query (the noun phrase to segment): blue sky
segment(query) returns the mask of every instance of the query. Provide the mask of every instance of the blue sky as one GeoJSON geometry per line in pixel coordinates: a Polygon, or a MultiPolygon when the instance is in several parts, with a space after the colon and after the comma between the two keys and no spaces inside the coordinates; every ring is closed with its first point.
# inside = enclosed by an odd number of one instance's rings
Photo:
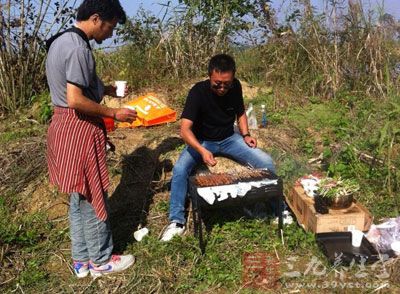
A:
{"type": "Polygon", "coordinates": [[[175,5],[177,5],[178,1],[177,0],[167,1],[166,0],[162,1],[146,0],[148,1],[142,0],[120,0],[120,2],[123,7],[128,15],[131,16],[135,15],[139,8],[142,7],[147,11],[151,11],[153,14],[158,15],[162,9],[163,7],[160,3],[166,4],[170,2],[175,5]]]}
{"type": "MultiPolygon", "coordinates": [[[[121,3],[128,15],[132,16],[135,15],[139,8],[139,7],[143,7],[144,9],[153,12],[156,16],[162,9],[161,3],[166,4],[169,2],[176,5],[178,2],[178,0],[163,0],[165,1],[159,0],[120,0],[121,3]]],[[[385,11],[393,15],[398,19],[400,18],[400,0],[362,0],[365,6],[368,7],[370,2],[373,8],[375,8],[379,5],[384,4],[385,11]]],[[[292,0],[273,0],[273,6],[277,8],[280,7],[282,3],[289,5],[292,0]]],[[[312,0],[313,5],[317,7],[323,7],[327,0],[312,0]]]]}
{"type": "MultiPolygon", "coordinates": [[[[145,11],[151,11],[155,16],[162,17],[165,12],[165,5],[169,3],[173,7],[178,5],[178,0],[120,0],[120,2],[126,12],[128,16],[135,16],[141,6],[145,11]]],[[[400,20],[400,0],[362,0],[364,7],[365,12],[370,7],[376,10],[378,6],[381,6],[384,2],[384,8],[385,12],[391,14],[398,20],[400,20]]],[[[273,5],[274,9],[278,11],[278,16],[279,18],[286,15],[285,11],[286,12],[290,6],[294,1],[292,0],[272,0],[273,5]]],[[[327,0],[311,0],[312,4],[319,9],[325,7],[327,0]]],[[[102,47],[114,47],[112,40],[107,40],[109,41],[105,41],[102,47]]],[[[347,3],[348,0],[341,0],[347,3]]],[[[359,0],[352,0],[357,1],[359,0]]]]}

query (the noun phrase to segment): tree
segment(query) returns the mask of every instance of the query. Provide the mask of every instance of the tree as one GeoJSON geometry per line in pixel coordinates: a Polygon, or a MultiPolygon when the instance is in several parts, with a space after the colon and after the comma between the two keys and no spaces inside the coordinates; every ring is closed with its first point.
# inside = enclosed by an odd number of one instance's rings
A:
{"type": "Polygon", "coordinates": [[[251,29],[251,19],[256,13],[259,2],[270,2],[268,1],[244,0],[179,0],[179,3],[186,5],[189,14],[192,18],[194,22],[207,28],[213,35],[213,41],[212,52],[214,55],[220,47],[227,47],[228,37],[238,31],[251,29]]]}
{"type": "Polygon", "coordinates": [[[44,59],[45,53],[44,42],[50,35],[55,33],[72,22],[76,0],[65,0],[60,2],[56,2],[49,0],[41,0],[37,1],[29,0],[16,1],[8,0],[0,0],[0,7],[0,112],[14,112],[18,107],[29,105],[32,101],[32,97],[43,89],[45,84],[44,73],[44,59]]]}

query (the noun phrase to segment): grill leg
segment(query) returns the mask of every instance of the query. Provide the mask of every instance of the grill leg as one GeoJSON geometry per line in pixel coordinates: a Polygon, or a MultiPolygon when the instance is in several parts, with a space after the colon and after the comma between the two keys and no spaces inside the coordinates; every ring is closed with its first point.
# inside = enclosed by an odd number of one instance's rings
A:
{"type": "Polygon", "coordinates": [[[198,219],[197,214],[197,209],[193,209],[193,218],[194,232],[194,236],[197,237],[198,235],[198,224],[197,217],[198,219]]]}
{"type": "Polygon", "coordinates": [[[279,195],[277,198],[278,214],[278,232],[279,238],[282,238],[283,236],[283,209],[283,195],[279,195]]]}
{"type": "Polygon", "coordinates": [[[199,208],[198,211],[197,215],[198,217],[198,231],[199,245],[202,255],[205,255],[205,244],[203,236],[202,220],[201,213],[201,208],[199,208]]]}
{"type": "Polygon", "coordinates": [[[195,235],[199,240],[199,245],[202,255],[206,254],[205,253],[205,245],[203,235],[202,220],[201,209],[198,204],[198,198],[196,197],[199,197],[197,193],[192,191],[192,198],[191,196],[192,202],[193,217],[194,227],[194,231],[195,235]]]}

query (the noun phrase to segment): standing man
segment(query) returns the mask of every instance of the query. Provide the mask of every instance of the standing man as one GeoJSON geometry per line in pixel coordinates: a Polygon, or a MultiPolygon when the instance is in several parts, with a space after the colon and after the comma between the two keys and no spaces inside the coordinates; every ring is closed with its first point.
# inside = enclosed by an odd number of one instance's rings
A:
{"type": "Polygon", "coordinates": [[[121,121],[133,122],[136,118],[136,111],[123,108],[112,109],[99,104],[104,95],[116,95],[115,88],[111,86],[105,87],[97,76],[95,62],[89,41],[93,39],[98,43],[112,36],[116,24],[126,22],[125,13],[118,0],[85,0],[78,8],[75,27],[53,37],[47,42],[48,54],[46,62],[46,71],[54,112],[48,132],[47,145],[47,154],[50,182],[58,186],[60,191],[70,194],[69,218],[72,247],[73,268],[79,278],[87,276],[89,272],[95,277],[125,270],[134,263],[134,257],[130,255],[112,255],[113,244],[108,215],[107,190],[109,186],[109,181],[106,163],[106,134],[102,117],[109,117],[121,121]]]}
{"type": "Polygon", "coordinates": [[[248,128],[247,117],[245,113],[241,84],[235,77],[236,68],[234,59],[230,56],[225,54],[220,54],[211,58],[208,69],[209,79],[196,84],[189,92],[181,118],[181,136],[187,145],[183,151],[174,167],[171,188],[169,219],[171,223],[163,233],[161,241],[169,241],[176,235],[181,235],[184,231],[185,221],[185,203],[187,192],[188,177],[195,166],[202,161],[209,166],[213,166],[217,164],[214,154],[226,155],[243,164],[249,165],[255,168],[266,168],[275,173],[274,162],[269,155],[256,148],[257,140],[249,134],[248,128]],[[234,123],[236,119],[240,130],[240,134],[234,132],[234,123]]]}

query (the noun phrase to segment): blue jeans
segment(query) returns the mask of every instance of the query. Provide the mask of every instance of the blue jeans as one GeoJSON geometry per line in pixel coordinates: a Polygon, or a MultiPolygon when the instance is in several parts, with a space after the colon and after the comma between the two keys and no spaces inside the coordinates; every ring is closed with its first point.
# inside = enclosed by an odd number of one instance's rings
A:
{"type": "MultiPolygon", "coordinates": [[[[202,161],[201,155],[191,147],[186,146],[175,165],[173,169],[173,173],[171,185],[169,220],[176,223],[185,224],[185,203],[187,192],[189,176],[196,165],[202,161]]],[[[221,141],[200,141],[201,145],[214,154],[224,155],[232,158],[241,164],[248,165],[254,168],[266,168],[275,173],[275,167],[272,158],[266,153],[256,148],[252,148],[247,145],[241,135],[234,133],[233,135],[221,141]]]]}
{"type": "MultiPolygon", "coordinates": [[[[90,260],[97,265],[101,265],[108,262],[110,260],[113,247],[113,242],[109,220],[103,221],[99,220],[96,215],[93,207],[83,196],[78,193],[70,193],[70,199],[69,216],[72,247],[72,259],[75,261],[86,262],[90,260]]],[[[107,195],[105,194],[106,207],[107,209],[107,195]]]]}

